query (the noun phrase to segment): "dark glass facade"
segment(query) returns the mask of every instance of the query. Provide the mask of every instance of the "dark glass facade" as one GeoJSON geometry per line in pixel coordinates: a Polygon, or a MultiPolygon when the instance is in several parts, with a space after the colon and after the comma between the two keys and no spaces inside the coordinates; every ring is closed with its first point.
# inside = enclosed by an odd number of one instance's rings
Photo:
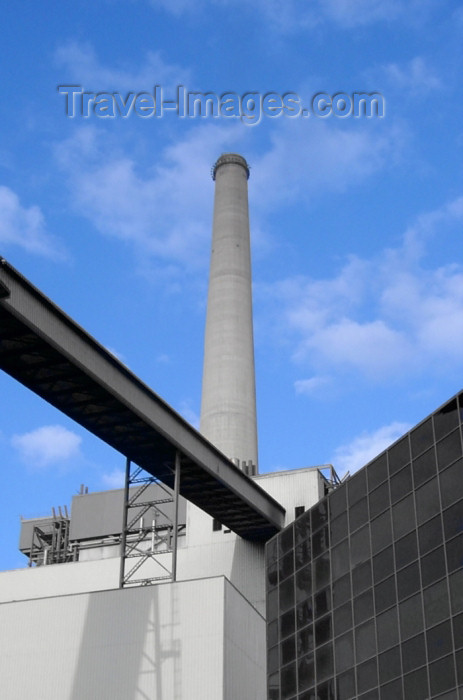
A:
{"type": "Polygon", "coordinates": [[[462,435],[463,393],[446,404],[267,543],[267,599],[268,700],[420,700],[461,700],[463,696],[463,466],[462,435]]]}

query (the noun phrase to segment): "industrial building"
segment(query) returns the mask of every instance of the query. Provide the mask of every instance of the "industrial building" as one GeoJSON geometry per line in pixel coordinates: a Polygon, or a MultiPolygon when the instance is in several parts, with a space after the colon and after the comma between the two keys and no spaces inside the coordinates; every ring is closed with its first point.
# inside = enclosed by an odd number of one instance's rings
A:
{"type": "Polygon", "coordinates": [[[259,474],[252,327],[251,269],[247,191],[249,164],[238,154],[223,154],[214,165],[215,203],[205,344],[200,432],[196,431],[165,402],[2,258],[0,262],[0,368],[124,455],[126,462],[125,489],[75,495],[70,509],[21,523],[20,548],[30,564],[24,569],[0,573],[0,677],[2,699],[86,700],[91,697],[115,700],[390,700],[459,700],[458,688],[463,685],[463,469],[460,396],[453,399],[359,472],[341,483],[330,465],[259,474]]]}

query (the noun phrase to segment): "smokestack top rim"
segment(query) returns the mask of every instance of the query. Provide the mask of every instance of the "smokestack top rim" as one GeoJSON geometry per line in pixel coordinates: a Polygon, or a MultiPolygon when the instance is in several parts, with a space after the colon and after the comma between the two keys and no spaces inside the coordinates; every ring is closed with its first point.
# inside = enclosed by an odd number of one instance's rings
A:
{"type": "Polygon", "coordinates": [[[217,160],[212,167],[211,172],[212,178],[215,182],[217,171],[219,167],[225,164],[236,164],[240,165],[244,168],[246,173],[247,179],[249,179],[250,171],[250,167],[244,157],[236,153],[223,153],[217,160]]]}

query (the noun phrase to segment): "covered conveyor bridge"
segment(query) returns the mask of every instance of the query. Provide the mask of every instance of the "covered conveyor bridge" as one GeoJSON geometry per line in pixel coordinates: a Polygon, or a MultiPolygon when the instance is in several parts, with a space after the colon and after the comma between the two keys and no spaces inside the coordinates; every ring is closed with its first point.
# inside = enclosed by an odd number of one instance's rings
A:
{"type": "Polygon", "coordinates": [[[240,470],[109,352],[37,289],[6,261],[0,257],[0,368],[169,487],[174,488],[176,454],[181,460],[180,494],[239,535],[250,540],[265,541],[284,526],[284,508],[240,470]]]}

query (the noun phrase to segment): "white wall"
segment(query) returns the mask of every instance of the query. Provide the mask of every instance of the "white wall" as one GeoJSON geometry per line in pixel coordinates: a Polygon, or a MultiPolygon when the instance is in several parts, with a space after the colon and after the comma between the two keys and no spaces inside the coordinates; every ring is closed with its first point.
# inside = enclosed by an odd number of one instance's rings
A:
{"type": "Polygon", "coordinates": [[[2,700],[20,700],[42,698],[49,700],[147,700],[261,700],[265,695],[265,624],[263,619],[223,577],[212,579],[25,601],[0,605],[0,684],[2,700]]]}
{"type": "Polygon", "coordinates": [[[96,561],[67,563],[13,570],[0,573],[0,603],[5,602],[15,601],[111,589],[119,586],[120,557],[96,561]]]}

